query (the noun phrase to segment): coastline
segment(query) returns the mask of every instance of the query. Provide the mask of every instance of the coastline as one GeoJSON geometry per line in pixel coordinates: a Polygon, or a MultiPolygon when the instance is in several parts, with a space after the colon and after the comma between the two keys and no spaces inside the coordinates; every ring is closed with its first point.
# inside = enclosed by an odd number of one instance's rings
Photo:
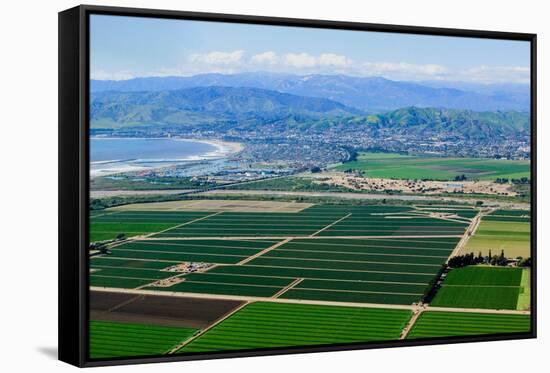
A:
{"type": "MultiPolygon", "coordinates": [[[[243,144],[236,142],[231,142],[214,139],[173,138],[147,138],[148,139],[156,139],[163,140],[170,139],[174,141],[179,141],[208,144],[212,146],[216,149],[206,153],[204,153],[185,157],[177,159],[138,159],[116,160],[90,161],[90,178],[102,176],[107,176],[120,173],[159,169],[172,166],[191,161],[212,160],[225,158],[238,153],[244,149],[243,144]],[[102,167],[110,164],[113,167],[102,167]]],[[[141,140],[146,138],[106,137],[90,137],[90,139],[113,140],[122,139],[126,140],[135,139],[141,140]]]]}

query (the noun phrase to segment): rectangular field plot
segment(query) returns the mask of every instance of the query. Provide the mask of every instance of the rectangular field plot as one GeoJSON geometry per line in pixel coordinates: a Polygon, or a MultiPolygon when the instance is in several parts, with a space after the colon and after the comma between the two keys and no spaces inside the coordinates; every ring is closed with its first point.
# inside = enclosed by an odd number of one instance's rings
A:
{"type": "Polygon", "coordinates": [[[251,213],[225,212],[159,233],[153,237],[177,238],[182,237],[234,237],[257,236],[294,237],[315,235],[326,236],[426,235],[462,235],[469,222],[452,221],[416,214],[412,208],[397,206],[344,206],[318,205],[293,213],[251,213]]]}
{"type": "Polygon", "coordinates": [[[335,169],[342,170],[353,169],[362,171],[370,178],[419,179],[452,180],[458,175],[466,175],[468,179],[493,180],[500,178],[513,178],[530,177],[530,162],[521,160],[501,160],[474,158],[448,158],[404,155],[387,153],[361,153],[356,161],[350,162],[340,165],[335,169]]]}
{"type": "Polygon", "coordinates": [[[531,256],[530,251],[530,220],[522,221],[523,218],[503,216],[500,219],[498,215],[489,215],[483,217],[481,222],[476,232],[469,240],[467,244],[461,251],[462,254],[473,252],[476,254],[480,252],[484,255],[488,255],[490,249],[493,255],[499,255],[503,249],[506,257],[514,258],[519,256],[526,258],[531,256]]]}
{"type": "Polygon", "coordinates": [[[185,200],[177,201],[155,202],[144,204],[131,204],[114,207],[109,210],[118,211],[201,211],[218,212],[274,212],[298,212],[313,205],[309,203],[286,202],[274,201],[261,201],[239,200],[185,200]]]}
{"type": "Polygon", "coordinates": [[[419,301],[427,290],[430,282],[438,272],[450,253],[458,242],[459,238],[413,239],[343,239],[316,238],[291,240],[241,265],[219,265],[202,274],[192,274],[181,277],[186,281],[158,290],[260,297],[274,297],[341,302],[378,303],[391,304],[411,304],[419,301]]]}
{"type": "Polygon", "coordinates": [[[136,240],[111,248],[111,254],[92,258],[89,265],[92,270],[90,277],[91,286],[133,288],[145,285],[158,280],[180,275],[178,272],[170,272],[161,270],[183,262],[197,262],[234,264],[269,247],[278,242],[266,240],[256,241],[242,240],[136,240]]]}
{"type": "Polygon", "coordinates": [[[243,296],[254,297],[271,297],[293,282],[293,279],[245,276],[226,276],[212,275],[208,274],[190,274],[185,276],[185,281],[165,288],[161,287],[147,287],[148,290],[162,290],[167,291],[214,294],[243,296]]]}
{"type": "Polygon", "coordinates": [[[196,330],[190,328],[159,326],[143,324],[100,321],[91,320],[90,323],[90,357],[95,358],[126,357],[164,354],[181,342],[193,335],[196,330]]]}
{"type": "Polygon", "coordinates": [[[456,206],[434,205],[436,206],[428,205],[417,205],[416,208],[420,211],[428,213],[437,213],[447,215],[453,215],[459,218],[464,219],[471,219],[475,217],[479,212],[477,209],[465,206],[456,206]]]}
{"type": "Polygon", "coordinates": [[[178,351],[180,353],[192,353],[225,350],[239,350],[296,346],[300,345],[304,346],[373,341],[394,340],[399,338],[401,332],[411,315],[411,311],[401,310],[379,309],[291,304],[260,302],[256,302],[248,305],[204,334],[195,339],[178,351]]]}
{"type": "Polygon", "coordinates": [[[498,309],[516,309],[518,304],[518,295],[523,292],[521,284],[523,269],[519,268],[501,268],[472,266],[470,267],[461,268],[451,270],[431,303],[432,306],[443,307],[477,308],[498,309]]]}
{"type": "Polygon", "coordinates": [[[279,242],[278,240],[263,240],[259,241],[243,240],[207,240],[139,240],[120,245],[112,248],[110,258],[120,258],[141,259],[155,261],[192,262],[219,263],[220,264],[235,264],[279,242]]]}
{"type": "Polygon", "coordinates": [[[157,237],[208,237],[212,236],[219,237],[246,236],[307,236],[316,232],[347,214],[346,212],[339,209],[334,210],[316,207],[312,207],[296,213],[242,213],[224,212],[215,216],[184,226],[172,229],[154,236],[157,237]]]}
{"type": "Polygon", "coordinates": [[[92,258],[91,286],[142,288],[161,291],[223,295],[238,297],[274,297],[337,302],[403,304],[418,302],[457,244],[469,223],[467,217],[444,218],[467,209],[441,206],[419,210],[409,206],[365,205],[315,205],[296,212],[210,212],[203,214],[178,211],[120,211],[94,217],[108,224],[124,219],[134,221],[157,221],[176,225],[144,239],[138,239],[109,247],[110,254],[92,258]],[[203,273],[180,274],[161,270],[181,262],[198,262],[216,264],[203,273]],[[162,286],[153,282],[177,275],[179,282],[162,286]]]}
{"type": "Polygon", "coordinates": [[[122,234],[128,237],[143,235],[161,231],[209,215],[207,212],[168,212],[134,211],[106,211],[103,213],[96,213],[90,216],[90,241],[94,242],[104,240],[113,239],[122,234]]]}
{"type": "Polygon", "coordinates": [[[523,332],[530,332],[530,315],[516,315],[477,313],[428,311],[422,313],[415,323],[406,339],[460,336],[523,332]]]}
{"type": "Polygon", "coordinates": [[[118,258],[112,258],[108,256],[103,256],[99,257],[93,257],[90,261],[90,286],[99,287],[128,288],[136,288],[158,280],[174,276],[176,273],[160,271],[162,269],[178,263],[176,262],[156,262],[118,258]]]}
{"type": "Polygon", "coordinates": [[[519,222],[530,223],[530,210],[497,210],[482,218],[486,221],[496,221],[515,222],[519,222]]]}
{"type": "Polygon", "coordinates": [[[463,234],[469,223],[466,221],[441,219],[432,217],[427,214],[419,214],[413,211],[396,213],[384,210],[379,208],[375,210],[367,207],[351,207],[346,218],[342,219],[318,234],[320,236],[392,236],[399,235],[410,236],[459,235],[463,234]]]}

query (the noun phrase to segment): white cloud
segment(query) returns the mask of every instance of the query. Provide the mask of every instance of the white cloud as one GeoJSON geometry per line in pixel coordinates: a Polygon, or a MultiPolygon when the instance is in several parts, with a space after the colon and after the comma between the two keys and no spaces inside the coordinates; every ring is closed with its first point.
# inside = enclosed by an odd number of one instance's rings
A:
{"type": "Polygon", "coordinates": [[[394,80],[411,81],[434,80],[446,81],[444,80],[484,83],[530,83],[530,68],[521,66],[487,66],[483,65],[460,69],[447,67],[439,64],[415,64],[406,62],[386,61],[364,61],[354,60],[345,55],[328,52],[315,55],[303,52],[288,53],[280,55],[273,51],[265,51],[247,57],[244,50],[214,51],[205,53],[189,55],[179,66],[166,66],[144,73],[137,71],[110,71],[103,69],[92,69],[92,79],[101,79],[123,80],[139,76],[187,76],[206,73],[215,73],[230,74],[254,71],[263,71],[285,73],[292,73],[301,75],[314,74],[341,74],[360,77],[377,76],[394,80]]]}
{"type": "Polygon", "coordinates": [[[461,79],[465,79],[482,83],[492,83],[496,82],[501,83],[507,83],[511,82],[522,83],[530,83],[530,67],[514,66],[490,66],[482,65],[480,66],[474,67],[462,70],[457,73],[457,78],[461,79]]]}
{"type": "Polygon", "coordinates": [[[342,67],[351,66],[354,62],[346,56],[332,53],[323,53],[318,56],[314,56],[307,53],[288,53],[284,55],[284,63],[288,66],[293,67],[298,69],[317,68],[342,67]]]}
{"type": "Polygon", "coordinates": [[[364,62],[359,66],[359,71],[362,75],[371,76],[383,76],[398,79],[409,77],[407,80],[421,80],[438,78],[448,73],[449,71],[446,67],[435,64],[413,64],[402,62],[397,63],[393,62],[364,62]]]}
{"type": "Polygon", "coordinates": [[[251,62],[255,64],[261,64],[274,65],[278,63],[279,59],[278,55],[275,52],[271,51],[268,51],[255,55],[251,57],[251,62]]]}
{"type": "Polygon", "coordinates": [[[287,66],[290,66],[298,69],[315,67],[317,64],[317,59],[313,56],[306,53],[288,53],[284,55],[284,61],[287,66]]]}
{"type": "Polygon", "coordinates": [[[337,67],[351,66],[353,63],[353,61],[345,56],[331,53],[323,53],[325,54],[321,54],[318,58],[318,64],[322,66],[339,66],[337,67]]]}
{"type": "Polygon", "coordinates": [[[91,79],[100,80],[126,80],[131,79],[137,76],[137,75],[130,71],[121,71],[111,72],[101,69],[97,69],[91,68],[91,79]]]}
{"type": "Polygon", "coordinates": [[[241,60],[244,54],[244,50],[238,50],[231,52],[227,52],[215,51],[204,54],[193,54],[189,57],[190,63],[202,63],[212,65],[233,65],[238,64],[241,60]]]}

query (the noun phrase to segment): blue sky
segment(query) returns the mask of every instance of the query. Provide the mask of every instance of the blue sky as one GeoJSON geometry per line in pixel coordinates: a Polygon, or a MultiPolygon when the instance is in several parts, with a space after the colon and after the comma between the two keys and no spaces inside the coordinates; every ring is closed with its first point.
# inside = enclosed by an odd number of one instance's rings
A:
{"type": "Polygon", "coordinates": [[[382,76],[390,79],[418,81],[423,80],[447,80],[483,83],[527,83],[529,79],[529,42],[352,31],[302,28],[146,18],[91,15],[91,74],[94,79],[125,79],[144,76],[166,76],[179,75],[186,76],[204,73],[232,73],[260,71],[300,74],[344,74],[356,76],[382,76]]]}

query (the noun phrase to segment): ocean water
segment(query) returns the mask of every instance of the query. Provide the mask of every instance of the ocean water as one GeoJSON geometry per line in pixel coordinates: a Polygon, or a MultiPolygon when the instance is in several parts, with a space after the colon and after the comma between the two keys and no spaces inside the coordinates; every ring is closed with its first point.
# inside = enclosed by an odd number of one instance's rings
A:
{"type": "Polygon", "coordinates": [[[90,177],[105,176],[123,172],[139,171],[176,165],[195,160],[217,159],[224,156],[228,150],[224,147],[198,141],[175,139],[111,138],[90,138],[90,177]]]}
{"type": "Polygon", "coordinates": [[[216,146],[206,143],[188,140],[172,139],[147,139],[137,138],[133,139],[121,138],[90,138],[90,159],[92,163],[115,162],[164,162],[190,159],[209,155],[218,150],[216,146]]]}

